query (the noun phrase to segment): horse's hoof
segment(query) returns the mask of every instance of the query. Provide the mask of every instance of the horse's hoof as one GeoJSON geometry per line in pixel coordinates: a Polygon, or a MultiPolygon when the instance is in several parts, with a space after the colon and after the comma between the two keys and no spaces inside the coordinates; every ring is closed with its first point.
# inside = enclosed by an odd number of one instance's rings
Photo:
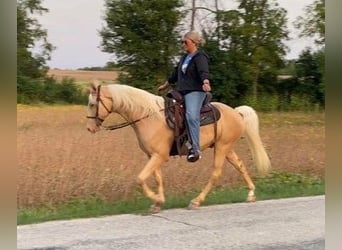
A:
{"type": "Polygon", "coordinates": [[[251,195],[247,197],[247,202],[252,203],[250,202],[255,202],[256,200],[256,196],[255,195],[251,195]]]}
{"type": "Polygon", "coordinates": [[[150,215],[151,214],[155,214],[160,212],[161,210],[161,206],[159,205],[155,205],[155,204],[151,206],[149,210],[150,215]]]}
{"type": "Polygon", "coordinates": [[[190,202],[189,206],[188,207],[189,210],[195,210],[200,208],[200,203],[198,202],[190,202]]]}

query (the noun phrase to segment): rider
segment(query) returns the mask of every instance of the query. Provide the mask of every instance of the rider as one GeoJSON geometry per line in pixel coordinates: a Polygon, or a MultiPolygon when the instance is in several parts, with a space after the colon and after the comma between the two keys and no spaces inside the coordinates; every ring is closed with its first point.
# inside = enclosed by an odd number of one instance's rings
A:
{"type": "Polygon", "coordinates": [[[187,159],[190,162],[194,162],[201,158],[200,143],[199,139],[200,135],[200,111],[207,92],[211,91],[211,88],[209,80],[209,65],[208,63],[209,59],[207,54],[203,51],[198,49],[199,46],[204,44],[204,41],[198,32],[194,31],[190,31],[183,36],[181,41],[183,48],[186,52],[182,57],[168,79],[164,84],[158,87],[158,91],[165,89],[171,84],[176,83],[175,90],[179,91],[184,96],[185,104],[185,117],[190,139],[191,147],[188,154],[187,159]]]}

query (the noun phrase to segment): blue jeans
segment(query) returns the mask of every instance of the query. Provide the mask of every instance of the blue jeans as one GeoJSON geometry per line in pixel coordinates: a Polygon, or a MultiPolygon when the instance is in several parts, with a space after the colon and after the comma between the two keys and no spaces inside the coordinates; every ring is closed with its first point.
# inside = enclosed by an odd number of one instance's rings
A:
{"type": "Polygon", "coordinates": [[[184,95],[185,105],[185,116],[187,124],[188,131],[190,135],[190,139],[192,146],[193,150],[200,150],[200,144],[199,140],[200,134],[200,110],[202,106],[206,96],[205,92],[198,91],[194,91],[184,95]]]}

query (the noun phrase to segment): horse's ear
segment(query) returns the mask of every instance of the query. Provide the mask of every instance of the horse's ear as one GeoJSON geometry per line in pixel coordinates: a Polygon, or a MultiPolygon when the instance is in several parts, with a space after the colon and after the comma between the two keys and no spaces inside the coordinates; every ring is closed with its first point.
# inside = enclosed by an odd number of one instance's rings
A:
{"type": "Polygon", "coordinates": [[[90,90],[92,91],[96,91],[99,84],[98,79],[97,81],[96,79],[92,81],[90,85],[90,90]]]}

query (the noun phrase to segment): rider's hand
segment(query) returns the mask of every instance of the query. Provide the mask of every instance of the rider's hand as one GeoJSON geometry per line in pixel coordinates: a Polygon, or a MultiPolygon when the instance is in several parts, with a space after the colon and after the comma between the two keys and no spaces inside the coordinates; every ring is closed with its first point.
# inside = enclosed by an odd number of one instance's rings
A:
{"type": "Polygon", "coordinates": [[[164,81],[166,82],[158,87],[158,91],[161,91],[165,89],[169,86],[169,82],[168,81],[164,81]]]}
{"type": "Polygon", "coordinates": [[[210,83],[208,79],[205,79],[203,82],[202,89],[206,92],[212,91],[211,90],[211,88],[210,83]]]}

